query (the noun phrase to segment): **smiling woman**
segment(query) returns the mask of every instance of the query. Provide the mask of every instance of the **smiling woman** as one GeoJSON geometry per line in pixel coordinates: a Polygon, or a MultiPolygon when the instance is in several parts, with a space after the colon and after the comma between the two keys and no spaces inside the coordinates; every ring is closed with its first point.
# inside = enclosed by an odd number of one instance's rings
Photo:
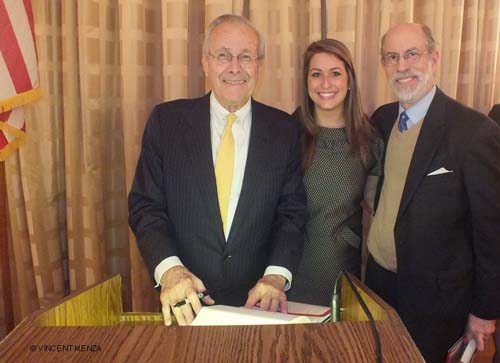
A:
{"type": "Polygon", "coordinates": [[[325,127],[340,128],[345,126],[343,114],[343,103],[348,91],[348,75],[343,62],[335,55],[327,53],[317,53],[311,58],[309,68],[309,73],[307,78],[308,94],[315,106],[315,114],[319,126],[325,127]]]}
{"type": "Polygon", "coordinates": [[[363,211],[360,203],[364,198],[368,204],[372,206],[377,178],[381,172],[380,158],[382,154],[383,146],[363,111],[351,55],[346,46],[338,40],[324,39],[311,44],[305,52],[302,84],[303,88],[302,107],[295,112],[302,124],[304,179],[308,203],[308,219],[306,225],[306,236],[302,259],[289,295],[290,300],[329,306],[336,278],[340,270],[347,270],[359,276],[361,271],[362,233],[367,224],[362,224],[363,211]]]}

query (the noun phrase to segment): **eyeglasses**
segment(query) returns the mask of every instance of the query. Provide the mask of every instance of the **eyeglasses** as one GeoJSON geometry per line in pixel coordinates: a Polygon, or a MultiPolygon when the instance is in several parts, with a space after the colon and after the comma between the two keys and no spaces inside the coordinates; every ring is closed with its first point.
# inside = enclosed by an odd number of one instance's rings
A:
{"type": "MultiPolygon", "coordinates": [[[[429,52],[431,51],[419,52],[416,50],[410,50],[406,52],[402,56],[406,62],[412,64],[416,63],[420,60],[423,55],[431,53],[429,52]]],[[[384,65],[395,65],[399,63],[401,56],[401,54],[389,52],[391,53],[386,53],[382,55],[382,61],[384,65]]]]}
{"type": "MultiPolygon", "coordinates": [[[[207,54],[212,57],[216,59],[218,63],[225,64],[230,63],[233,59],[235,56],[229,52],[225,51],[220,51],[213,54],[209,51],[208,50],[207,54]]],[[[252,55],[248,53],[242,53],[236,56],[239,63],[245,65],[249,64],[261,58],[252,55]]]]}

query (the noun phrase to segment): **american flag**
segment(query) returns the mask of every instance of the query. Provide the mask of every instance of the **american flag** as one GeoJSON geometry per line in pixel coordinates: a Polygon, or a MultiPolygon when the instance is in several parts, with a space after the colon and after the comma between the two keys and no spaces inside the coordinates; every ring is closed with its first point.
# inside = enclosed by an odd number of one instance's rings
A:
{"type": "Polygon", "coordinates": [[[37,59],[35,45],[33,12],[30,0],[0,0],[0,161],[2,161],[23,142],[25,134],[25,126],[22,106],[38,99],[41,94],[39,87],[37,59]]]}

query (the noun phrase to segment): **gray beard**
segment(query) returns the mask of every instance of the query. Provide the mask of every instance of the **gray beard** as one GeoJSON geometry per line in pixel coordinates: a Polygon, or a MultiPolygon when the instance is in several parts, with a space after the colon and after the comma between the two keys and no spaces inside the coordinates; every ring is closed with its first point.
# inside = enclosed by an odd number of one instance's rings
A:
{"type": "Polygon", "coordinates": [[[432,73],[431,63],[429,63],[426,71],[424,72],[411,71],[404,73],[398,73],[392,76],[389,82],[391,88],[401,103],[411,103],[415,101],[419,96],[424,96],[421,94],[425,91],[426,86],[431,79],[432,73]],[[402,87],[397,85],[396,79],[405,77],[407,76],[416,76],[418,81],[418,82],[415,88],[409,87],[402,87]]]}

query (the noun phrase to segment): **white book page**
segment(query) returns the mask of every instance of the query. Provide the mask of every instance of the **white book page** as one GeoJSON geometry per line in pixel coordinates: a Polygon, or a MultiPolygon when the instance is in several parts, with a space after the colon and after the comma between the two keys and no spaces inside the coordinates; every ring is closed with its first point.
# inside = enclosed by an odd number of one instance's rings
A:
{"type": "Polygon", "coordinates": [[[202,307],[199,313],[193,321],[191,325],[196,326],[244,325],[259,325],[282,324],[290,324],[309,323],[312,321],[308,317],[302,316],[292,315],[275,312],[264,311],[253,309],[247,309],[243,307],[236,307],[221,305],[215,305],[213,306],[206,306],[202,307]]]}
{"type": "Polygon", "coordinates": [[[475,352],[476,348],[476,341],[473,339],[471,339],[468,343],[461,358],[460,362],[468,363],[471,362],[475,352]]]}

